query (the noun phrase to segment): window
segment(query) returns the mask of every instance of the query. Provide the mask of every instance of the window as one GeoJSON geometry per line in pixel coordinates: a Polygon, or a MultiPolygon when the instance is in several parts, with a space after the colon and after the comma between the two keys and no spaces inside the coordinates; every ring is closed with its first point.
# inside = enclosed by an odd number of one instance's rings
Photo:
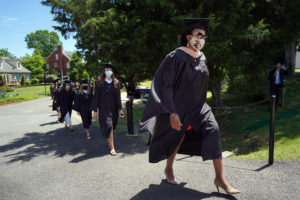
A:
{"type": "Polygon", "coordinates": [[[58,54],[55,54],[56,60],[58,60],[58,54]]]}
{"type": "Polygon", "coordinates": [[[17,68],[21,68],[21,65],[18,61],[17,66],[17,68]]]}
{"type": "Polygon", "coordinates": [[[13,75],[12,73],[12,79],[15,79],[16,78],[14,73],[13,75]]]}
{"type": "Polygon", "coordinates": [[[19,74],[15,75],[17,76],[17,80],[20,80],[20,75],[19,74]]]}
{"type": "Polygon", "coordinates": [[[27,80],[28,76],[27,78],[27,74],[25,74],[25,80],[27,80]]]}
{"type": "Polygon", "coordinates": [[[71,64],[67,63],[67,69],[70,69],[70,65],[71,64]]]}
{"type": "Polygon", "coordinates": [[[54,63],[54,68],[57,68],[57,63],[54,63]]]}
{"type": "Polygon", "coordinates": [[[49,67],[49,64],[46,64],[46,68],[48,71],[49,67]]]}
{"type": "Polygon", "coordinates": [[[31,82],[31,74],[29,74],[29,79],[31,82]]]}

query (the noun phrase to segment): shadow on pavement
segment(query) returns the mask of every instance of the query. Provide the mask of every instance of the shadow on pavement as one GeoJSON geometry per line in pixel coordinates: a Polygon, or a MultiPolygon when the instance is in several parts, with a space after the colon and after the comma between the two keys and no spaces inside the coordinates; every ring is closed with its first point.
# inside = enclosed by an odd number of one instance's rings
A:
{"type": "Polygon", "coordinates": [[[130,199],[131,200],[141,200],[139,199],[148,200],[156,199],[173,200],[179,200],[186,199],[191,200],[196,199],[194,200],[204,199],[212,197],[217,197],[225,199],[236,200],[236,198],[235,197],[220,193],[215,192],[208,194],[210,193],[205,193],[195,190],[187,188],[184,187],[185,184],[181,184],[176,186],[175,185],[171,185],[166,182],[166,180],[162,180],[162,182],[158,185],[152,184],[148,186],[150,187],[143,190],[130,199]]]}
{"type": "MultiPolygon", "coordinates": [[[[44,133],[35,132],[27,133],[21,138],[16,139],[8,144],[0,146],[0,153],[8,152],[4,157],[11,159],[5,163],[13,163],[19,161],[25,162],[39,156],[48,156],[63,157],[67,155],[70,155],[75,157],[69,162],[76,163],[89,159],[104,156],[109,154],[109,150],[106,144],[106,140],[102,136],[99,129],[93,127],[90,129],[92,140],[87,140],[83,128],[81,124],[74,126],[75,131],[73,132],[66,128],[61,128],[44,133]],[[80,154],[78,158],[74,156],[80,154]]],[[[139,153],[143,153],[149,150],[147,146],[139,141],[125,136],[115,135],[114,138],[116,149],[118,153],[123,153],[123,156],[131,155],[139,153]]]]}
{"type": "Polygon", "coordinates": [[[45,123],[44,124],[40,124],[40,126],[45,126],[50,125],[59,124],[61,122],[55,121],[51,122],[45,123]]]}

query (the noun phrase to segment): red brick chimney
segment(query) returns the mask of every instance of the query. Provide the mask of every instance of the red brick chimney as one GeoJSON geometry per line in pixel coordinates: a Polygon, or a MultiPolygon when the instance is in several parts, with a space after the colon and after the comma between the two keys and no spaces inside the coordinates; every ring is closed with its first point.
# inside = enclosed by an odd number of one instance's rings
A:
{"type": "Polygon", "coordinates": [[[63,59],[63,53],[62,46],[60,45],[57,46],[58,59],[57,63],[59,72],[61,72],[61,68],[63,71],[63,75],[65,75],[65,70],[63,66],[63,61],[62,63],[63,59]]]}

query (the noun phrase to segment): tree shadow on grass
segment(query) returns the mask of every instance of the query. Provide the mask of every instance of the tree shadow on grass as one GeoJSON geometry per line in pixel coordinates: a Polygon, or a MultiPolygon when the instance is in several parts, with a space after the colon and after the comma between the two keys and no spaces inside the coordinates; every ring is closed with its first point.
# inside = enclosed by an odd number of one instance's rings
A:
{"type": "MultiPolygon", "coordinates": [[[[74,125],[75,131],[73,132],[66,128],[61,128],[44,133],[35,132],[27,133],[21,138],[16,139],[10,143],[0,146],[0,153],[7,153],[2,157],[8,158],[7,163],[13,163],[19,161],[25,162],[31,160],[36,157],[43,156],[48,156],[63,157],[67,155],[76,157],[69,162],[76,163],[89,159],[104,156],[109,154],[109,150],[106,144],[106,140],[102,136],[99,129],[92,127],[91,132],[92,139],[87,141],[82,125],[74,125]]],[[[140,141],[125,136],[115,135],[115,145],[118,153],[123,153],[123,156],[132,155],[138,153],[143,153],[147,151],[148,147],[140,141]]]]}
{"type": "Polygon", "coordinates": [[[143,190],[131,198],[130,200],[141,200],[139,199],[148,200],[156,199],[173,200],[180,200],[184,199],[193,200],[206,199],[212,197],[216,197],[225,199],[236,200],[236,198],[232,196],[226,195],[222,193],[212,192],[214,193],[205,193],[195,190],[187,188],[184,187],[185,184],[181,184],[176,186],[168,184],[165,180],[161,180],[163,181],[158,185],[152,184],[148,186],[150,187],[143,190]]]}

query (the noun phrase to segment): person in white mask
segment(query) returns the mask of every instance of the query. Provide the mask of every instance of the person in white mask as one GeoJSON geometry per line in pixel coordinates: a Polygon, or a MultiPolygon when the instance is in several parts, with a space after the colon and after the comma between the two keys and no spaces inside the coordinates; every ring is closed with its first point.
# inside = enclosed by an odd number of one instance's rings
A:
{"type": "Polygon", "coordinates": [[[60,90],[58,94],[57,105],[58,115],[58,119],[61,123],[65,122],[65,127],[70,129],[70,131],[74,131],[74,129],[72,125],[71,118],[73,102],[75,97],[75,93],[71,84],[71,81],[69,80],[65,80],[63,86],[60,90]]]}
{"type": "Polygon", "coordinates": [[[91,104],[91,108],[94,112],[94,118],[99,117],[99,121],[100,127],[102,134],[107,140],[108,145],[110,149],[110,154],[114,156],[116,155],[116,152],[114,144],[113,133],[117,125],[119,115],[124,116],[122,109],[121,97],[120,92],[120,85],[113,72],[113,66],[110,64],[104,64],[104,68],[101,75],[100,79],[97,83],[95,88],[95,92],[91,104]]]}
{"type": "Polygon", "coordinates": [[[86,135],[87,139],[91,139],[90,131],[89,131],[91,124],[92,114],[91,105],[91,101],[93,96],[92,94],[92,90],[89,86],[87,79],[82,79],[80,88],[75,98],[74,105],[73,109],[77,111],[77,114],[81,116],[82,121],[83,125],[86,135]]]}

